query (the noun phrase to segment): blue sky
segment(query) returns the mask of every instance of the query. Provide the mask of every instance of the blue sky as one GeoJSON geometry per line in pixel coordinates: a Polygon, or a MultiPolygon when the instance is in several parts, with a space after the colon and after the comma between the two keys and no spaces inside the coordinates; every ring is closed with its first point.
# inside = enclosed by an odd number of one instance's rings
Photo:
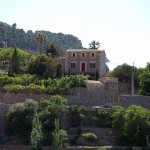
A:
{"type": "Polygon", "coordinates": [[[107,57],[110,61],[109,66],[111,70],[118,65],[123,63],[127,63],[131,65],[134,61],[135,66],[140,67],[145,67],[147,62],[150,62],[150,45],[149,47],[150,39],[150,0],[0,0],[0,21],[10,24],[16,23],[18,28],[23,28],[25,31],[30,30],[45,30],[58,33],[59,32],[66,34],[72,34],[80,39],[84,47],[88,48],[88,44],[93,40],[98,40],[101,44],[101,48],[105,49],[107,57]]]}

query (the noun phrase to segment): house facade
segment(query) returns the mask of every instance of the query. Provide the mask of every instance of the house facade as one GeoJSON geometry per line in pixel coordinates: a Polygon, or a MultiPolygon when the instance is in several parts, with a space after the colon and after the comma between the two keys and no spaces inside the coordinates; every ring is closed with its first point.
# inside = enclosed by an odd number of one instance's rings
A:
{"type": "Polygon", "coordinates": [[[102,49],[70,49],[65,52],[65,73],[68,74],[66,73],[70,72],[70,74],[89,74],[94,75],[97,71],[99,72],[99,76],[103,76],[106,75],[107,72],[106,59],[105,51],[102,49]]]}

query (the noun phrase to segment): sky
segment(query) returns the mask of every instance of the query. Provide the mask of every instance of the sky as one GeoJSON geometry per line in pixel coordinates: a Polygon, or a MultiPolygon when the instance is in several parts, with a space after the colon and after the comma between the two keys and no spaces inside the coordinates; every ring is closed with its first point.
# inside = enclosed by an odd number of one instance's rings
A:
{"type": "Polygon", "coordinates": [[[107,57],[110,61],[108,64],[110,70],[121,64],[126,63],[130,65],[134,64],[137,67],[145,67],[148,61],[149,63],[150,61],[150,0],[0,0],[0,21],[4,22],[10,25],[16,23],[18,28],[24,29],[25,31],[30,30],[36,31],[37,30],[44,30],[56,33],[60,32],[66,34],[71,34],[77,37],[81,40],[83,47],[89,48],[89,43],[94,40],[99,41],[101,45],[100,49],[101,48],[105,50],[107,57]]]}

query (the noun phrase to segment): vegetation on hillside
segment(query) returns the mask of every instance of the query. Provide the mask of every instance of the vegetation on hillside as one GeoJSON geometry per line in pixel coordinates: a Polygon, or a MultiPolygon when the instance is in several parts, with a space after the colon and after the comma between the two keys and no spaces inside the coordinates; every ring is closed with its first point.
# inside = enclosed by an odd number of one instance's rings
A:
{"type": "Polygon", "coordinates": [[[24,50],[36,50],[36,51],[40,49],[40,48],[38,44],[36,39],[38,36],[39,32],[40,32],[44,33],[47,37],[47,40],[46,40],[44,45],[39,45],[41,46],[46,46],[53,42],[57,44],[63,51],[68,49],[71,48],[82,48],[82,44],[80,40],[76,37],[72,35],[68,34],[58,33],[53,33],[49,31],[37,31],[33,32],[32,30],[28,30],[26,33],[23,29],[17,29],[17,25],[15,22],[13,25],[9,25],[5,23],[1,22],[0,23],[0,47],[4,47],[4,46],[3,42],[7,42],[7,47],[11,47],[13,48],[17,47],[24,50]]]}
{"type": "Polygon", "coordinates": [[[69,94],[71,86],[72,87],[81,87],[85,86],[85,82],[84,81],[88,79],[89,76],[79,75],[73,75],[67,76],[67,75],[59,79],[51,79],[53,78],[43,79],[37,78],[37,77],[33,75],[26,74],[24,75],[17,75],[14,77],[10,77],[6,75],[4,76],[0,76],[0,86],[2,91],[7,91],[15,93],[26,93],[39,94],[43,93],[52,94],[69,94]]]}
{"type": "Polygon", "coordinates": [[[99,108],[94,111],[87,110],[83,107],[79,106],[68,106],[67,100],[61,96],[57,95],[52,97],[49,99],[41,99],[38,105],[38,110],[37,105],[33,100],[27,101],[23,103],[18,104],[18,103],[11,106],[6,116],[7,122],[7,134],[10,137],[15,137],[20,136],[24,138],[29,142],[31,136],[31,142],[33,149],[41,149],[41,145],[52,145],[54,148],[66,146],[66,140],[72,145],[76,145],[81,140],[88,143],[99,143],[103,137],[100,137],[96,132],[92,132],[89,129],[96,126],[96,129],[102,130],[103,127],[109,129],[109,135],[117,138],[120,144],[133,145],[146,145],[146,136],[150,134],[150,110],[145,109],[139,106],[130,106],[127,108],[115,106],[110,114],[107,109],[99,108]],[[96,118],[102,123],[101,125],[97,122],[93,123],[94,120],[90,120],[89,116],[96,118]],[[66,123],[67,127],[67,131],[62,130],[65,123],[66,123]],[[70,140],[67,140],[67,135],[75,135],[73,136],[68,136],[70,140]],[[109,126],[107,125],[108,119],[111,125],[109,126]],[[71,132],[73,128],[75,132],[71,132]],[[64,118],[67,122],[64,123],[64,118]],[[89,126],[91,128],[85,128],[89,126]],[[76,120],[78,123],[75,124],[76,120]],[[68,119],[65,117],[69,117],[68,119]]]}
{"type": "MultiPolygon", "coordinates": [[[[20,49],[16,48],[0,49],[0,66],[3,71],[3,75],[0,76],[0,88],[2,92],[24,93],[39,94],[46,93],[56,95],[47,100],[43,99],[38,103],[32,100],[27,100],[26,102],[12,105],[6,114],[7,126],[6,134],[10,137],[23,137],[29,140],[35,149],[41,149],[41,144],[45,145],[49,144],[53,146],[53,149],[62,149],[64,143],[67,137],[67,132],[61,129],[61,122],[59,125],[59,119],[63,119],[64,111],[69,116],[68,121],[68,128],[77,128],[77,136],[72,137],[70,143],[74,144],[81,138],[89,142],[96,142],[100,139],[95,134],[87,131],[82,128],[85,124],[89,126],[100,128],[114,128],[117,132],[117,138],[121,141],[125,141],[129,144],[138,145],[145,145],[145,137],[150,134],[150,111],[138,106],[131,106],[127,108],[119,107],[114,107],[113,113],[109,112],[103,108],[99,108],[94,111],[88,112],[81,106],[73,106],[69,107],[67,104],[67,100],[61,96],[55,94],[69,94],[71,87],[85,87],[85,82],[89,77],[89,75],[64,75],[62,72],[62,67],[60,59],[59,61],[60,49],[54,43],[50,43],[45,49],[47,53],[36,56],[31,55],[20,49]]],[[[118,77],[120,82],[131,82],[131,70],[134,70],[135,85],[140,84],[140,94],[146,95],[150,95],[150,64],[148,63],[146,68],[139,69],[126,64],[118,66],[109,74],[113,77],[118,77]]],[[[39,32],[39,38],[37,39],[41,48],[45,41],[46,43],[46,38],[41,40],[43,33],[48,36],[47,32],[42,32],[42,35],[39,32]]],[[[14,29],[14,35],[18,30],[15,24],[12,26],[14,29]]],[[[92,43],[96,46],[99,46],[99,43],[92,43]]]]}

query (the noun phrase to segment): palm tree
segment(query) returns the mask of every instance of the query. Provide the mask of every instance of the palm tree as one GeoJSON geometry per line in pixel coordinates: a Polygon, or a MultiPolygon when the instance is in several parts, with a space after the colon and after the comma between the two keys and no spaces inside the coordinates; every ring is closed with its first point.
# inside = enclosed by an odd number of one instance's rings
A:
{"type": "Polygon", "coordinates": [[[36,39],[38,44],[40,45],[40,53],[41,55],[42,47],[43,43],[46,42],[47,37],[45,33],[41,32],[38,32],[36,39]]]}
{"type": "Polygon", "coordinates": [[[100,43],[99,42],[94,40],[95,41],[93,41],[89,44],[89,48],[92,49],[98,49],[100,47],[100,43]]]}

